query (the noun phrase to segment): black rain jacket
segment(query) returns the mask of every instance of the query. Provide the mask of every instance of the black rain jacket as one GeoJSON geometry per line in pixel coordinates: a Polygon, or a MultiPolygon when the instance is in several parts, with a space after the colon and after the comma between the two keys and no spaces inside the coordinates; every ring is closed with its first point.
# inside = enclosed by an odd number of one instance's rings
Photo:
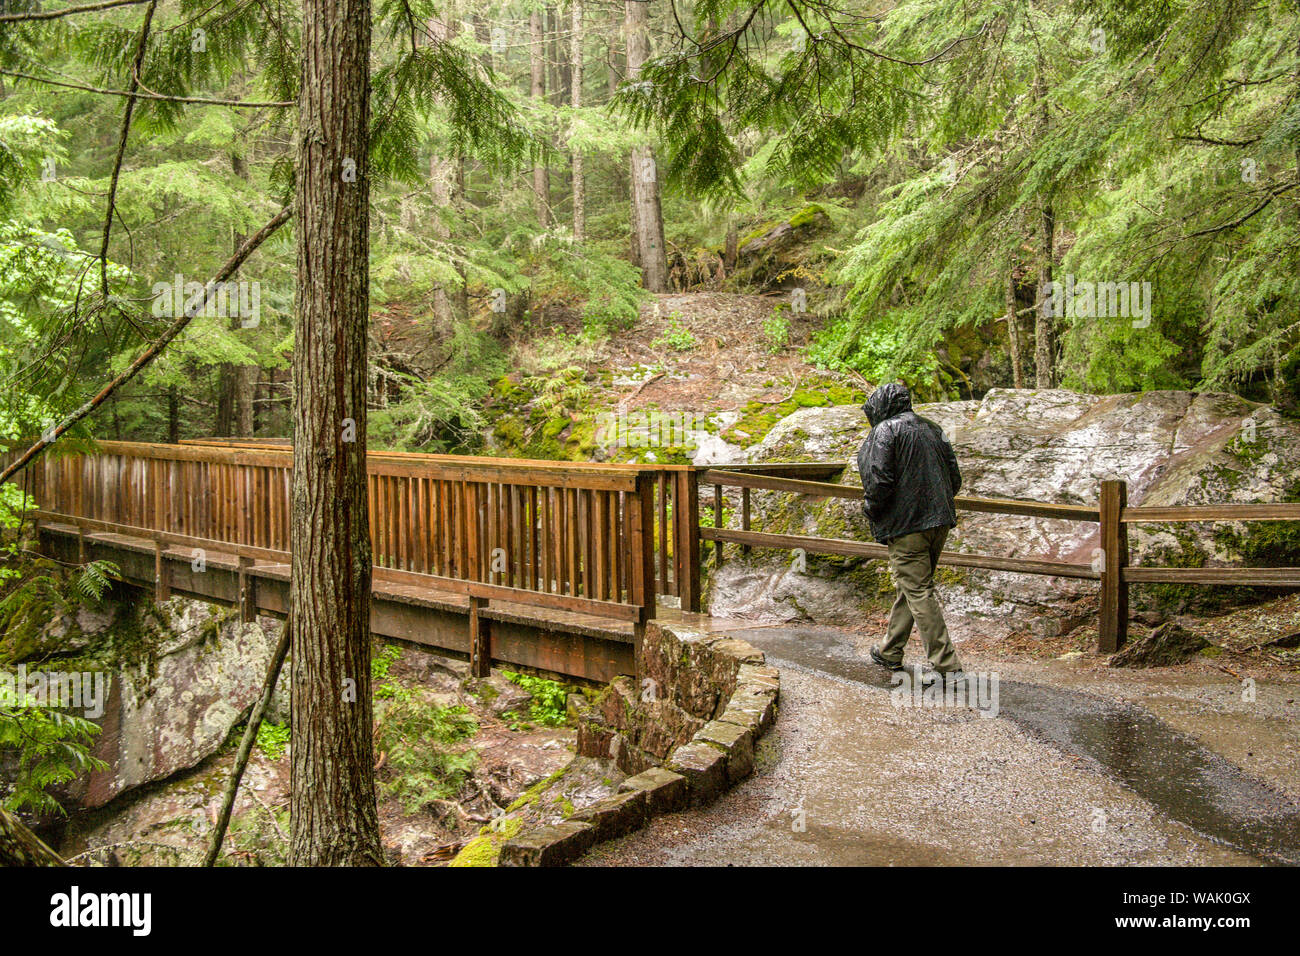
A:
{"type": "Polygon", "coordinates": [[[879,387],[863,406],[872,428],[860,448],[857,459],[863,487],[864,507],[875,540],[884,544],[899,536],[940,527],[954,527],[957,521],[953,500],[961,486],[961,477],[954,450],[937,424],[913,412],[907,387],[892,383],[879,387]]]}

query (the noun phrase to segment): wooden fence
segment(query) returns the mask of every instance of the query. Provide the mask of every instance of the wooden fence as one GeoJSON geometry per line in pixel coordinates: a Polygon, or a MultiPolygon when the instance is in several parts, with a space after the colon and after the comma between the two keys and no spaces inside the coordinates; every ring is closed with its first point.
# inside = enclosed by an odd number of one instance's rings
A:
{"type": "MultiPolygon", "coordinates": [[[[504,469],[525,483],[528,469],[573,476],[572,481],[580,482],[583,476],[606,474],[612,469],[647,476],[651,483],[655,579],[655,594],[679,598],[684,609],[699,611],[699,538],[693,531],[698,523],[698,489],[696,469],[683,465],[647,465],[582,463],[369,450],[368,467],[371,477],[372,532],[377,514],[382,521],[385,512],[375,510],[375,474],[382,473],[388,465],[406,466],[418,481],[421,469],[442,467],[504,469]]],[[[199,439],[182,441],[182,447],[288,453],[289,440],[199,439]]],[[[562,514],[556,523],[537,522],[537,533],[547,539],[571,527],[562,514]]],[[[531,511],[523,520],[535,519],[531,511]]],[[[399,536],[405,533],[400,526],[395,533],[399,536]]],[[[545,517],[546,509],[536,513],[545,517]]]]}
{"type": "MultiPolygon", "coordinates": [[[[698,608],[698,540],[690,533],[697,518],[695,476],[691,469],[557,463],[379,452],[367,455],[370,531],[376,579],[455,592],[469,596],[472,640],[478,610],[490,599],[633,622],[636,631],[655,614],[656,592],[681,595],[684,606],[698,608]]],[[[254,561],[289,562],[292,450],[278,445],[204,443],[164,445],[106,441],[92,454],[48,455],[29,467],[28,488],[39,505],[35,520],[74,525],[83,531],[152,539],[162,567],[161,548],[176,546],[237,555],[242,565],[254,561]]]]}
{"type": "MultiPolygon", "coordinates": [[[[1100,581],[1098,651],[1111,654],[1127,640],[1129,589],[1131,583],[1229,584],[1275,587],[1300,587],[1300,568],[1215,567],[1211,568],[1131,567],[1127,526],[1143,522],[1198,522],[1300,520],[1300,504],[1282,503],[1128,507],[1125,481],[1102,481],[1098,506],[1029,502],[1007,499],[957,497],[958,510],[1099,523],[1101,541],[1093,561],[1088,564],[944,551],[940,562],[952,566],[1094,580],[1100,581]]],[[[717,566],[723,562],[723,542],[736,543],[745,551],[755,546],[880,559],[888,556],[885,545],[852,540],[751,531],[750,526],[750,491],[764,490],[861,501],[861,488],[793,477],[799,467],[808,475],[815,474],[816,465],[788,466],[773,465],[764,470],[726,466],[702,471],[699,481],[714,487],[714,527],[700,527],[700,538],[714,542],[717,566]],[[723,527],[723,487],[741,489],[740,531],[723,527]]]]}
{"type": "MultiPolygon", "coordinates": [[[[371,539],[376,577],[469,595],[473,632],[476,609],[489,599],[598,615],[641,625],[655,614],[656,595],[679,597],[683,610],[700,610],[700,542],[712,541],[721,565],[724,543],[881,559],[888,549],[874,542],[752,531],[750,497],[754,489],[860,501],[861,489],[828,481],[844,471],[841,463],[774,463],[701,469],[688,466],[571,463],[371,451],[367,460],[371,539]],[[740,488],[740,530],[723,527],[723,490],[740,488]],[[699,523],[699,482],[713,486],[713,527],[699,523]]],[[[32,465],[24,479],[40,507],[36,519],[68,523],[84,530],[152,539],[156,547],[181,546],[235,554],[243,561],[288,562],[293,452],[286,442],[203,440],[174,445],[102,441],[91,454],[48,455],[32,465]]],[[[1097,506],[958,497],[957,508],[967,511],[1098,523],[1100,546],[1090,564],[945,551],[941,559],[947,565],[1100,581],[1099,650],[1109,653],[1125,643],[1130,583],[1230,584],[1279,587],[1300,587],[1300,569],[1131,567],[1127,527],[1138,522],[1300,520],[1300,504],[1239,504],[1169,507],[1129,507],[1124,481],[1103,481],[1097,506]]]]}

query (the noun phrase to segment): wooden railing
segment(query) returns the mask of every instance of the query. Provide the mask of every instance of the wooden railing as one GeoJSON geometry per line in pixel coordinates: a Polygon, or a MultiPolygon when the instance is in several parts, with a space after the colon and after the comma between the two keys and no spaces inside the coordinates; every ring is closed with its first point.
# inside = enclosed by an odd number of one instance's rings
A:
{"type": "MultiPolygon", "coordinates": [[[[370,450],[368,456],[372,475],[389,463],[414,467],[475,466],[507,469],[513,473],[530,468],[556,470],[576,476],[608,473],[611,468],[647,476],[651,482],[655,593],[679,598],[684,609],[699,611],[699,540],[695,530],[698,523],[698,489],[696,469],[685,465],[651,465],[580,463],[370,450]]],[[[196,439],[182,442],[182,447],[259,451],[288,452],[289,440],[196,439]]],[[[372,506],[375,498],[372,478],[372,506]]]]}
{"type": "MultiPolygon", "coordinates": [[[[690,469],[642,468],[375,452],[368,455],[370,530],[376,579],[452,591],[471,597],[471,626],[484,601],[497,600],[631,621],[636,629],[655,614],[656,586],[680,591],[697,605],[698,568],[682,569],[672,562],[691,553],[691,544],[680,540],[690,526],[672,518],[693,511],[675,503],[696,488],[690,469]]],[[[234,554],[244,561],[289,562],[292,451],[283,445],[206,443],[163,445],[100,442],[93,453],[46,456],[31,466],[28,487],[39,506],[36,520],[72,524],[86,532],[112,533],[154,540],[156,548],[178,546],[234,554]]]]}
{"type": "MultiPolygon", "coordinates": [[[[367,460],[371,537],[376,578],[454,591],[470,596],[472,632],[475,610],[489,599],[599,615],[640,625],[655,614],[656,595],[677,596],[686,610],[700,610],[700,542],[712,540],[720,566],[724,543],[881,559],[888,555],[884,545],[864,541],[752,531],[750,497],[754,489],[860,501],[860,488],[828,482],[844,470],[840,463],[773,463],[700,469],[689,466],[570,463],[371,451],[367,460]],[[723,488],[740,488],[740,530],[723,527],[723,488]],[[699,525],[699,481],[713,486],[714,527],[699,525]]],[[[32,465],[24,479],[39,505],[38,520],[70,523],[87,532],[105,532],[152,539],[156,548],[178,546],[236,554],[243,561],[289,561],[292,451],[285,442],[204,440],[174,446],[102,441],[93,453],[49,455],[32,465]]],[[[1174,507],[1128,507],[1124,482],[1104,481],[1097,506],[957,497],[958,510],[1098,523],[1101,541],[1090,564],[946,551],[940,561],[956,566],[1100,581],[1099,650],[1114,651],[1126,640],[1130,583],[1235,584],[1274,587],[1300,587],[1300,568],[1202,568],[1130,567],[1127,526],[1140,522],[1300,520],[1300,504],[1240,504],[1174,507]]]]}
{"type": "MultiPolygon", "coordinates": [[[[1128,591],[1130,583],[1230,584],[1273,587],[1300,587],[1300,568],[1213,567],[1209,568],[1130,567],[1127,525],[1142,522],[1203,522],[1281,520],[1300,520],[1300,504],[1284,503],[1128,507],[1125,481],[1102,481],[1098,506],[965,497],[955,498],[958,510],[1099,523],[1100,544],[1089,564],[945,551],[940,562],[952,566],[1095,580],[1100,582],[1098,650],[1111,654],[1126,642],[1128,623],[1128,591]]],[[[754,546],[879,559],[888,557],[885,545],[854,540],[750,531],[750,491],[763,490],[861,501],[861,488],[792,476],[802,467],[804,476],[815,474],[817,465],[774,465],[764,470],[727,466],[702,471],[698,480],[714,487],[714,527],[700,527],[701,539],[714,542],[717,566],[723,562],[723,542],[739,544],[745,553],[754,546]],[[723,487],[741,489],[740,530],[724,528],[723,487]]]]}

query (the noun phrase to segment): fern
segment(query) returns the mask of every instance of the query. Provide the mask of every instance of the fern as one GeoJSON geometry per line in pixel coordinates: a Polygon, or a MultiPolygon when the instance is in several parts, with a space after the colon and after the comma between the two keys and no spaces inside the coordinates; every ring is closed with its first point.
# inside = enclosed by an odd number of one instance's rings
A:
{"type": "Polygon", "coordinates": [[[50,788],[69,783],[82,773],[107,769],[107,764],[91,755],[91,745],[100,728],[87,719],[43,706],[21,706],[0,696],[0,751],[11,750],[16,754],[16,773],[1,804],[8,810],[29,809],[39,813],[66,813],[58,801],[47,792],[50,788]]]}

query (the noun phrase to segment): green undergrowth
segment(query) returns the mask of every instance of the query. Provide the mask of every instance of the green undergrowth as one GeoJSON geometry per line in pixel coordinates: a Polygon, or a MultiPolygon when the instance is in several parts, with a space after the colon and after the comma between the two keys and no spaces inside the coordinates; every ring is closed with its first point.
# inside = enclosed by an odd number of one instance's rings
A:
{"type": "Polygon", "coordinates": [[[463,745],[478,733],[478,723],[466,706],[442,706],[426,700],[415,689],[401,686],[388,676],[393,664],[400,660],[401,648],[389,644],[373,656],[372,665],[378,721],[375,728],[375,747],[386,763],[379,789],[386,795],[397,797],[408,814],[413,814],[439,801],[454,799],[470,780],[478,760],[477,750],[463,745]]]}
{"type": "Polygon", "coordinates": [[[256,742],[259,749],[269,760],[278,761],[284,756],[291,738],[291,730],[289,726],[264,720],[258,727],[256,742]]]}
{"type": "MultiPolygon", "coordinates": [[[[531,695],[526,721],[520,719],[520,715],[515,715],[511,725],[511,730],[526,729],[528,723],[544,726],[564,726],[568,720],[566,703],[568,691],[565,685],[549,679],[517,672],[503,671],[505,677],[531,695]]],[[[512,714],[508,713],[502,716],[510,718],[512,714]]]]}

